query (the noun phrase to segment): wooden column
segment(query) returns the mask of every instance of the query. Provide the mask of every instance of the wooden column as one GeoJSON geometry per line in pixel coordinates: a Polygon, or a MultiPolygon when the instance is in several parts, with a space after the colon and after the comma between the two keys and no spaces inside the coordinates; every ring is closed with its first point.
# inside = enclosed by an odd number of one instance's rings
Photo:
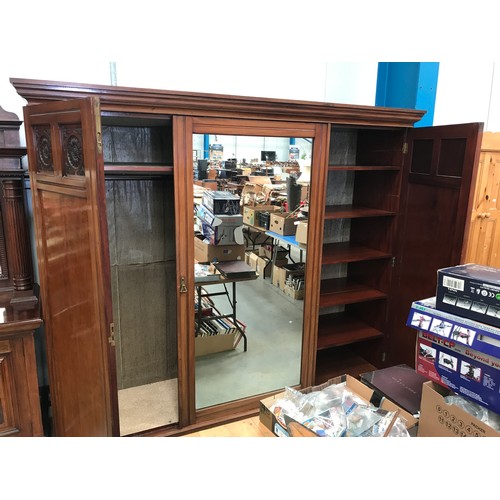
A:
{"type": "Polygon", "coordinates": [[[21,146],[19,130],[22,123],[14,113],[8,112],[0,107],[0,251],[0,295],[11,294],[11,304],[19,305],[38,300],[33,295],[34,282],[31,246],[25,202],[25,190],[24,185],[26,172],[22,165],[22,159],[26,154],[26,148],[21,146]]]}
{"type": "Polygon", "coordinates": [[[15,291],[24,291],[33,289],[33,272],[30,241],[26,222],[26,214],[24,202],[24,188],[22,179],[6,179],[2,181],[3,197],[3,214],[5,227],[5,231],[8,236],[6,240],[7,249],[7,253],[9,257],[9,266],[15,291]]]}

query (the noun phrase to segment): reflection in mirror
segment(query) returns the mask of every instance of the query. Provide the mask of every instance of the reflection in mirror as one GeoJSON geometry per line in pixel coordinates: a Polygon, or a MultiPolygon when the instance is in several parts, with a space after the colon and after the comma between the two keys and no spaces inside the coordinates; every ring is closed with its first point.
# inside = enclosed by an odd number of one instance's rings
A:
{"type": "Polygon", "coordinates": [[[195,246],[195,306],[196,408],[199,409],[277,390],[300,383],[302,337],[310,173],[313,139],[295,138],[193,134],[193,166],[195,246]]]}

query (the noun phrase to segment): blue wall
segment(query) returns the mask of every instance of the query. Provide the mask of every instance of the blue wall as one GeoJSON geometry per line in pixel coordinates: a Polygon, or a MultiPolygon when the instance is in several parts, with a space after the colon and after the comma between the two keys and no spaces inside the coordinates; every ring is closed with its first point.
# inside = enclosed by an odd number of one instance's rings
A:
{"type": "Polygon", "coordinates": [[[416,127],[429,126],[433,125],[435,103],[439,69],[439,63],[433,62],[380,62],[378,66],[376,96],[375,106],[406,108],[423,110],[427,112],[420,121],[415,124],[416,127]]]}

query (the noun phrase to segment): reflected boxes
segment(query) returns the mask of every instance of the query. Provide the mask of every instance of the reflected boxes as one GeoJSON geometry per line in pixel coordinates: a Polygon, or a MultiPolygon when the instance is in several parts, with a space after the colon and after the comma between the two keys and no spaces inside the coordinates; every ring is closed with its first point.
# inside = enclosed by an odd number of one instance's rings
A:
{"type": "Polygon", "coordinates": [[[281,213],[271,213],[271,218],[270,223],[269,230],[275,233],[280,235],[285,236],[295,235],[296,231],[296,219],[287,212],[281,213]]]}

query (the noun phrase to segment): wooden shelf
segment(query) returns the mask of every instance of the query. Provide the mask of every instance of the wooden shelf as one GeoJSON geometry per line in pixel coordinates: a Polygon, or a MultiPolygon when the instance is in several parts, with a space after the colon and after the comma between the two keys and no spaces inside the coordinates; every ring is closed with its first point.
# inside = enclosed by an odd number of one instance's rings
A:
{"type": "Polygon", "coordinates": [[[369,260],[384,259],[392,257],[390,253],[378,250],[348,242],[344,243],[332,243],[323,245],[322,265],[344,263],[369,260]]]}
{"type": "Polygon", "coordinates": [[[315,384],[318,385],[338,376],[347,374],[355,378],[359,379],[361,374],[378,369],[373,365],[357,354],[348,346],[335,347],[337,348],[325,349],[317,351],[315,384]]]}
{"type": "Polygon", "coordinates": [[[319,316],[317,350],[320,350],[354,343],[366,340],[370,340],[383,337],[383,333],[363,322],[349,316],[344,313],[336,313],[338,314],[325,315],[319,316]]]}
{"type": "Polygon", "coordinates": [[[357,303],[374,300],[378,300],[387,298],[387,294],[376,289],[351,281],[346,278],[339,278],[335,279],[323,280],[321,283],[319,307],[322,308],[340,305],[357,303]]]}
{"type": "Polygon", "coordinates": [[[147,174],[169,174],[173,173],[174,167],[172,166],[160,165],[156,166],[148,165],[140,165],[118,164],[104,164],[104,171],[108,173],[125,174],[138,174],[142,175],[147,174]]]}
{"type": "Polygon", "coordinates": [[[385,166],[379,165],[371,166],[349,165],[329,165],[328,168],[329,171],[343,171],[347,170],[352,171],[396,171],[400,170],[400,166],[390,165],[385,166]]]}
{"type": "Polygon", "coordinates": [[[384,217],[395,215],[395,212],[366,207],[349,205],[336,205],[332,206],[326,206],[324,218],[326,220],[348,218],[384,217]]]}

